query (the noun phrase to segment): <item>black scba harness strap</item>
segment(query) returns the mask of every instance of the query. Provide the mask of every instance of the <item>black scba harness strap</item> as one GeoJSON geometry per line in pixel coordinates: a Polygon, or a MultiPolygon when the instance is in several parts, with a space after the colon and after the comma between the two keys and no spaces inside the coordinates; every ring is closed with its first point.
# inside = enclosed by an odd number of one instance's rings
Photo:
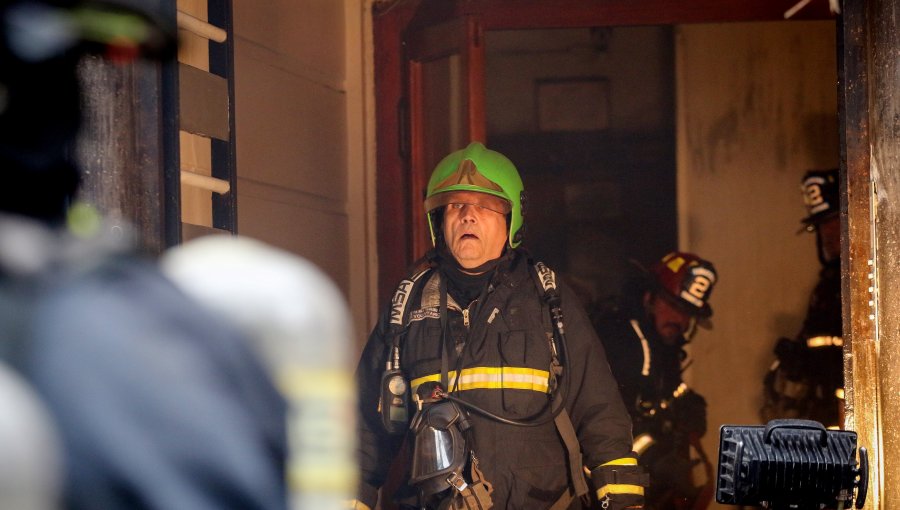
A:
{"type": "MultiPolygon", "coordinates": [[[[569,377],[564,377],[565,390],[560,404],[561,410],[554,418],[555,425],[567,449],[569,464],[569,471],[572,488],[568,488],[553,505],[550,510],[562,510],[568,507],[574,498],[585,496],[589,491],[588,485],[582,469],[583,463],[583,457],[573,424],[565,408],[565,399],[568,393],[569,377]]],[[[556,281],[556,275],[551,269],[541,262],[536,262],[534,266],[536,277],[544,293],[544,299],[550,309],[550,313],[563,361],[568,362],[567,346],[565,340],[565,330],[561,305],[561,299],[556,281]]],[[[551,348],[552,364],[558,364],[551,371],[551,381],[562,374],[563,366],[559,365],[559,356],[556,350],[556,344],[551,337],[551,348]]]]}
{"type": "MultiPolygon", "coordinates": [[[[551,396],[549,417],[538,420],[521,421],[508,419],[489,412],[449,394],[446,379],[446,367],[442,366],[442,390],[438,390],[436,396],[450,403],[461,405],[502,423],[517,426],[540,426],[553,420],[567,450],[571,485],[552,506],[550,510],[564,510],[574,498],[585,496],[589,491],[583,470],[582,454],[573,424],[565,408],[569,379],[562,374],[568,361],[565,338],[565,329],[560,296],[555,273],[542,262],[529,261],[534,270],[532,274],[536,287],[542,291],[545,304],[549,309],[553,332],[547,336],[551,355],[550,379],[548,385],[551,396]],[[553,410],[553,395],[558,392],[557,405],[553,410]],[[559,388],[559,377],[563,377],[564,388],[559,388]]],[[[381,406],[382,418],[386,430],[392,434],[398,434],[406,431],[409,384],[403,375],[400,363],[400,348],[408,323],[408,308],[410,297],[416,285],[431,270],[426,269],[401,282],[392,299],[390,318],[390,342],[387,366],[382,381],[382,399],[381,406]],[[402,387],[402,394],[396,390],[402,387]]],[[[474,509],[490,508],[490,484],[483,479],[473,451],[471,464],[472,482],[466,483],[457,473],[446,478],[447,484],[460,492],[464,506],[457,508],[474,509]]],[[[442,299],[441,315],[446,315],[446,302],[442,299]]],[[[421,429],[421,420],[414,418],[414,424],[421,429]]]]}
{"type": "Polygon", "coordinates": [[[386,367],[381,382],[381,395],[379,405],[383,425],[388,433],[394,435],[405,433],[409,422],[408,412],[409,406],[409,384],[402,370],[400,362],[400,345],[409,321],[407,312],[410,296],[416,284],[431,269],[426,269],[401,282],[392,298],[389,325],[389,336],[391,343],[387,346],[388,350],[386,367]]]}

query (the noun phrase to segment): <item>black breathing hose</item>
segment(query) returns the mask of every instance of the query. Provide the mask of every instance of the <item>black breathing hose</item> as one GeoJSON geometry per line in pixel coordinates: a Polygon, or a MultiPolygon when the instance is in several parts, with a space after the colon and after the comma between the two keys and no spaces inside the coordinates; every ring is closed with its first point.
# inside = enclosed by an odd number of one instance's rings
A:
{"type": "MultiPolygon", "coordinates": [[[[438,392],[438,396],[454,402],[488,418],[508,425],[524,427],[538,427],[554,421],[565,408],[569,390],[570,377],[566,373],[562,373],[563,386],[556,399],[552,399],[549,403],[552,411],[548,417],[541,419],[516,420],[500,416],[471,403],[454,396],[443,390],[438,392]],[[553,400],[557,400],[559,404],[556,410],[552,409],[553,400]]],[[[547,301],[550,306],[551,316],[554,322],[554,331],[559,340],[559,357],[562,367],[568,367],[568,356],[560,297],[555,290],[548,292],[547,301]]],[[[535,416],[545,411],[541,410],[535,416]]]]}

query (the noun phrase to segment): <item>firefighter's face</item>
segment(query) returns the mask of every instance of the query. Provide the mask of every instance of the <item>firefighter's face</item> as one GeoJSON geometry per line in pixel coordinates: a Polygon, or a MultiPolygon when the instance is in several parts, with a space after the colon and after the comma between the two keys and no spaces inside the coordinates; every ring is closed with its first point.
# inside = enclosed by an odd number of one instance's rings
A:
{"type": "Polygon", "coordinates": [[[681,338],[691,329],[694,320],[692,316],[679,308],[668,300],[663,297],[648,292],[644,297],[645,308],[652,320],[660,340],[667,345],[676,345],[681,338]]]}
{"type": "Polygon", "coordinates": [[[507,230],[506,217],[501,211],[508,209],[508,204],[500,198],[481,193],[471,192],[455,192],[444,212],[443,221],[443,235],[448,248],[462,267],[466,269],[475,268],[500,256],[507,241],[507,230]]]}

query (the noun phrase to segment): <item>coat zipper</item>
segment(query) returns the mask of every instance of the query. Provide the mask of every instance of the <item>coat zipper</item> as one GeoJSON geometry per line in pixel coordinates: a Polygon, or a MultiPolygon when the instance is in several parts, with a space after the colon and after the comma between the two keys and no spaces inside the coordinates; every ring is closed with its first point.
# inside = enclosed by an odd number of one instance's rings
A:
{"type": "Polygon", "coordinates": [[[470,324],[470,308],[475,305],[478,301],[478,299],[474,299],[469,305],[468,307],[462,310],[463,319],[463,323],[468,331],[470,324]]]}

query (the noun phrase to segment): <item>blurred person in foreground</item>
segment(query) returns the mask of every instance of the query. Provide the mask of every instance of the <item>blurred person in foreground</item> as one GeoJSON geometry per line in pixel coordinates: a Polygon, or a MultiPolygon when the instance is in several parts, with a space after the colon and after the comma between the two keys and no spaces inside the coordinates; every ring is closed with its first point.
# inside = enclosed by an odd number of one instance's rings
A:
{"type": "Polygon", "coordinates": [[[633,448],[650,474],[650,486],[647,492],[647,509],[706,508],[711,499],[712,468],[698,440],[706,433],[706,403],[703,397],[687,387],[682,378],[687,356],[684,346],[689,342],[698,324],[706,325],[713,312],[708,300],[718,277],[712,263],[691,253],[671,252],[647,269],[640,268],[639,276],[628,282],[620,303],[595,312],[593,319],[627,408],[633,419],[635,442],[633,448]],[[692,448],[705,464],[707,479],[705,485],[694,485],[692,448]]]}
{"type": "Polygon", "coordinates": [[[396,497],[402,509],[501,509],[577,509],[589,505],[611,509],[642,508],[645,478],[631,453],[631,423],[621,401],[601,347],[574,293],[546,266],[523,251],[524,188],[516,167],[504,156],[476,142],[443,158],[430,176],[424,205],[434,247],[426,256],[428,267],[402,281],[367,343],[359,364],[361,484],[353,509],[374,509],[392,461],[403,452],[411,466],[396,497]],[[595,491],[590,497],[585,472],[590,476],[595,491]]]}
{"type": "Polygon", "coordinates": [[[64,226],[79,179],[78,168],[67,159],[80,123],[77,61],[86,53],[167,58],[174,56],[174,26],[147,12],[114,2],[32,1],[0,2],[0,244],[0,355],[33,386],[61,439],[63,483],[60,507],[75,509],[284,509],[287,505],[285,476],[286,442],[286,404],[244,337],[208,310],[189,299],[152,264],[135,256],[120,236],[109,236],[109,225],[94,224],[93,235],[74,236],[64,226]]]}
{"type": "Polygon", "coordinates": [[[832,429],[842,428],[844,414],[842,317],[841,302],[841,258],[838,169],[812,170],[804,175],[801,185],[807,216],[803,219],[804,231],[815,234],[817,255],[821,266],[816,284],[810,296],[802,327],[795,337],[778,339],[774,351],[776,359],[764,379],[764,404],[760,414],[764,421],[782,418],[807,419],[817,421],[832,429]]]}

